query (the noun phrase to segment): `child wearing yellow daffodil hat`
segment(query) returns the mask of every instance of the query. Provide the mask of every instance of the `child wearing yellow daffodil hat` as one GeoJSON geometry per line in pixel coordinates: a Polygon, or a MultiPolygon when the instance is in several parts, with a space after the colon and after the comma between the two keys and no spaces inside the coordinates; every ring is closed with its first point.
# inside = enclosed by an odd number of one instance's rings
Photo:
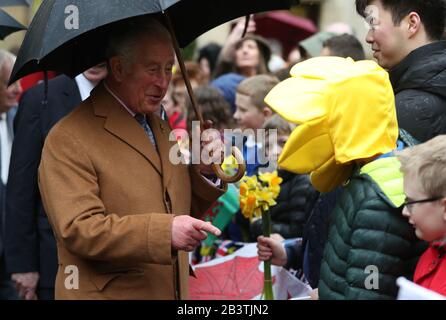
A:
{"type": "MultiPolygon", "coordinates": [[[[403,180],[398,161],[391,152],[397,148],[398,130],[393,93],[387,72],[372,61],[358,61],[335,57],[322,57],[308,60],[295,66],[291,72],[291,77],[274,88],[265,99],[268,105],[287,120],[300,125],[292,133],[279,159],[279,166],[289,171],[302,174],[309,173],[314,187],[323,194],[343,185],[343,191],[331,215],[328,239],[325,248],[320,271],[319,294],[320,299],[394,299],[397,293],[396,279],[400,276],[410,276],[413,272],[414,263],[422,250],[409,223],[402,217],[400,207],[404,201],[403,180]]],[[[277,253],[277,248],[272,251],[273,259],[277,253]]],[[[403,148],[403,143],[399,142],[399,147],[403,148]]],[[[263,257],[272,255],[263,253],[263,257]]]]}

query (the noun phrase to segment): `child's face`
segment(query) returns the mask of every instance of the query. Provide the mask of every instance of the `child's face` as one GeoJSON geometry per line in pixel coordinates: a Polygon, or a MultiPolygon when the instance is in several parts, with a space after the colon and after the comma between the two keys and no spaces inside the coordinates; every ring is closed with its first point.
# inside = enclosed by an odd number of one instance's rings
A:
{"type": "MultiPolygon", "coordinates": [[[[403,215],[408,218],[410,223],[415,227],[415,232],[417,237],[426,241],[432,241],[441,240],[446,237],[446,198],[439,199],[441,200],[417,203],[406,205],[403,209],[403,215]]],[[[417,178],[414,174],[410,174],[404,176],[404,189],[406,196],[406,202],[421,200],[431,198],[421,191],[422,187],[417,178]]]]}
{"type": "Polygon", "coordinates": [[[243,130],[246,129],[258,129],[262,128],[263,124],[266,121],[264,112],[260,111],[252,102],[250,96],[242,94],[236,92],[236,111],[234,115],[234,118],[237,124],[237,127],[243,130]]]}
{"type": "Polygon", "coordinates": [[[266,136],[265,149],[265,154],[268,158],[272,159],[270,158],[278,159],[289,137],[289,135],[278,132],[277,135],[277,141],[271,141],[270,142],[270,137],[268,133],[266,136]],[[274,144],[269,143],[271,142],[274,144]]]}

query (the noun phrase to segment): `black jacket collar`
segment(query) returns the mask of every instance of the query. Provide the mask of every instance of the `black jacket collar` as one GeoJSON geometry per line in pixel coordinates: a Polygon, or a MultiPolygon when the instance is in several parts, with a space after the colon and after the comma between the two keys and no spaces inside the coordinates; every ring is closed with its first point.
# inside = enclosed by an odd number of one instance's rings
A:
{"type": "Polygon", "coordinates": [[[391,82],[394,89],[397,88],[401,78],[407,71],[410,67],[419,63],[424,57],[428,56],[433,52],[438,50],[442,50],[446,49],[446,41],[438,41],[433,43],[428,44],[414,50],[405,57],[402,61],[389,71],[390,77],[391,82]]]}

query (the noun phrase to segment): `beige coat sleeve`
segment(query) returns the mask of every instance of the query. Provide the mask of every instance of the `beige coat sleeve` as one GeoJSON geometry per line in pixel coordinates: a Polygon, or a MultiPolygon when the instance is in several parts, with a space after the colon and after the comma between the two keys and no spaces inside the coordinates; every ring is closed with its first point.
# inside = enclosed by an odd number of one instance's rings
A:
{"type": "Polygon", "coordinates": [[[222,195],[227,191],[227,184],[222,182],[222,188],[218,188],[214,185],[213,185],[208,181],[200,174],[196,165],[190,165],[190,171],[192,190],[192,202],[191,215],[196,218],[200,219],[211,205],[222,195]]]}

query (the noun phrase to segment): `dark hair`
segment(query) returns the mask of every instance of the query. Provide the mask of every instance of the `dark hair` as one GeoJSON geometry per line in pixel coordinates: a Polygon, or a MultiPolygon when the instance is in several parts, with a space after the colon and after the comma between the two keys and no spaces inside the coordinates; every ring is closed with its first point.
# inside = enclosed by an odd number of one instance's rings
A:
{"type": "Polygon", "coordinates": [[[281,69],[275,72],[274,71],[274,76],[278,79],[280,80],[278,81],[283,81],[289,78],[290,76],[291,69],[294,67],[294,64],[293,64],[289,66],[281,69]]]}
{"type": "MultiPolygon", "coordinates": [[[[210,86],[202,86],[194,90],[197,100],[199,106],[204,119],[213,121],[213,127],[218,130],[229,129],[233,128],[233,119],[231,111],[231,107],[218,90],[210,86]]],[[[190,99],[187,103],[187,128],[190,134],[192,127],[192,121],[196,120],[190,99]]]]}
{"type": "Polygon", "coordinates": [[[365,59],[365,53],[361,43],[355,36],[347,34],[342,34],[344,35],[335,36],[327,40],[323,43],[323,47],[327,47],[329,49],[332,56],[337,56],[346,58],[349,57],[356,61],[363,60],[365,59]]]}
{"type": "Polygon", "coordinates": [[[201,48],[199,51],[197,62],[200,62],[201,59],[206,58],[209,62],[211,73],[212,74],[214,72],[218,57],[220,52],[222,48],[221,46],[215,43],[211,43],[201,48]]]}
{"type": "MultiPolygon", "coordinates": [[[[446,0],[379,0],[384,8],[390,11],[394,25],[399,25],[404,18],[411,12],[415,12],[418,13],[425,28],[428,36],[431,40],[438,40],[442,39],[445,27],[446,5],[446,0]]],[[[365,10],[372,0],[356,0],[356,10],[361,16],[365,17],[365,10]]]]}

